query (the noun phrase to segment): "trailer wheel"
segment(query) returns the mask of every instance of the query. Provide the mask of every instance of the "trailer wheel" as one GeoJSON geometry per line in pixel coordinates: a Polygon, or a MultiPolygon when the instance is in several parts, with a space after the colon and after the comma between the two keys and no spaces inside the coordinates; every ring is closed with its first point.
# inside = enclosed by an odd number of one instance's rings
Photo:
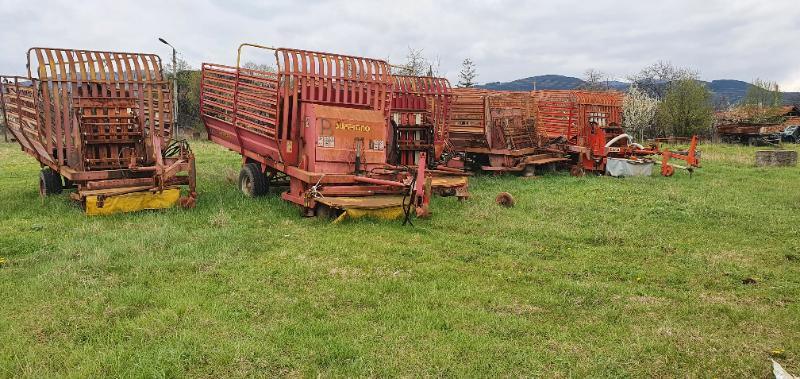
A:
{"type": "Polygon", "coordinates": [[[57,194],[61,193],[63,188],[62,185],[62,180],[60,174],[59,174],[48,167],[41,170],[40,174],[39,183],[39,191],[41,196],[45,196],[57,194]]]}
{"type": "Polygon", "coordinates": [[[268,184],[266,176],[261,172],[260,165],[256,163],[248,163],[243,166],[239,176],[239,187],[242,192],[249,197],[256,197],[265,195],[268,190],[268,184]]]}

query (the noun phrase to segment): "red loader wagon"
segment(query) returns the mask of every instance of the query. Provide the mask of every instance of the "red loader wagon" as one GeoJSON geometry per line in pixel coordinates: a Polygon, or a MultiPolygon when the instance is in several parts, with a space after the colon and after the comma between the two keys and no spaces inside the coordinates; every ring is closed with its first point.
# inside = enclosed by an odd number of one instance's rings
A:
{"type": "Polygon", "coordinates": [[[652,167],[652,160],[642,158],[653,155],[662,155],[662,175],[671,176],[674,171],[673,165],[668,163],[670,158],[686,160],[694,168],[700,164],[695,155],[696,140],[694,138],[687,156],[660,150],[657,146],[644,147],[634,142],[621,126],[622,120],[622,107],[624,94],[614,91],[597,92],[589,91],[562,91],[540,90],[531,93],[535,106],[537,128],[549,144],[557,146],[575,159],[576,164],[570,172],[577,176],[583,175],[585,171],[604,172],[614,175],[629,175],[640,170],[644,174],[649,175],[649,171],[641,169],[652,167]]]}
{"type": "Polygon", "coordinates": [[[533,100],[528,92],[509,92],[474,89],[457,89],[453,90],[457,97],[453,107],[453,114],[451,124],[450,139],[454,150],[466,153],[467,158],[478,165],[483,171],[498,172],[522,172],[526,175],[533,175],[536,166],[548,165],[552,166],[568,160],[558,153],[544,149],[535,128],[533,113],[533,100]]]}
{"type": "Polygon", "coordinates": [[[171,87],[163,76],[160,59],[157,55],[129,53],[46,48],[33,48],[28,51],[28,77],[0,76],[0,98],[9,129],[24,151],[38,160],[43,168],[40,174],[39,187],[41,195],[59,194],[65,188],[75,188],[72,198],[80,202],[89,215],[170,207],[180,200],[182,206],[192,207],[196,199],[194,157],[186,141],[172,141],[172,104],[171,87]],[[180,198],[180,185],[188,185],[188,197],[180,198]]]}
{"type": "Polygon", "coordinates": [[[590,122],[595,122],[601,127],[606,127],[610,125],[621,125],[622,117],[622,108],[623,94],[619,92],[567,91],[553,90],[539,90],[531,93],[535,103],[535,111],[537,127],[540,133],[545,137],[552,140],[561,138],[575,145],[579,145],[579,137],[586,138],[585,131],[590,122]]]}
{"type": "MultiPolygon", "coordinates": [[[[386,61],[328,53],[242,44],[239,48],[236,67],[213,64],[202,64],[201,115],[211,140],[242,155],[244,161],[238,185],[246,195],[255,196],[266,194],[269,186],[288,179],[289,189],[280,195],[284,199],[300,206],[304,215],[336,216],[342,214],[353,216],[369,214],[385,217],[409,216],[413,209],[419,217],[427,214],[428,199],[425,190],[425,166],[421,164],[417,170],[387,166],[386,154],[392,82],[389,66],[386,61]],[[277,68],[274,72],[238,67],[244,47],[273,51],[277,68]]],[[[425,152],[421,152],[418,160],[426,161],[425,152]]]]}
{"type": "Polygon", "coordinates": [[[578,163],[573,170],[574,175],[580,174],[583,170],[604,171],[607,156],[621,156],[629,140],[616,139],[613,147],[605,147],[608,142],[623,133],[621,126],[622,94],[618,92],[564,91],[552,91],[544,90],[531,92],[535,102],[537,126],[544,137],[559,144],[572,155],[577,157],[578,163]]]}
{"type": "Polygon", "coordinates": [[[453,95],[449,82],[445,78],[399,75],[393,75],[394,85],[392,90],[391,129],[389,141],[389,163],[400,166],[419,166],[419,157],[422,152],[428,160],[423,164],[428,168],[427,172],[431,178],[433,191],[442,195],[454,195],[461,199],[468,198],[468,181],[465,171],[445,166],[452,157],[448,141],[448,133],[450,118],[450,110],[453,100],[453,95]]]}
{"type": "Polygon", "coordinates": [[[428,159],[427,165],[432,167],[442,154],[447,140],[447,121],[449,117],[452,100],[452,93],[449,82],[443,78],[400,75],[393,75],[391,118],[392,128],[392,140],[389,159],[391,164],[406,165],[418,165],[419,152],[425,152],[428,159]]]}
{"type": "Polygon", "coordinates": [[[451,108],[451,122],[449,130],[449,141],[453,148],[459,151],[475,150],[480,149],[488,149],[488,142],[485,133],[486,103],[485,98],[491,92],[487,90],[470,88],[457,88],[453,90],[455,96],[455,100],[451,108]]]}

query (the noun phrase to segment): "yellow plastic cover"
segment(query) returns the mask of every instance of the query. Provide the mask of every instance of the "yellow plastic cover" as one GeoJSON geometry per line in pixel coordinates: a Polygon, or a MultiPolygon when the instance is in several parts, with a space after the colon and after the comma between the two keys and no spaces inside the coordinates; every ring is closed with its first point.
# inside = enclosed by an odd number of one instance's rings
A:
{"type": "Polygon", "coordinates": [[[402,218],[404,214],[402,206],[395,206],[391,207],[375,209],[353,208],[346,208],[344,213],[343,213],[332,222],[334,223],[338,223],[347,219],[372,218],[386,220],[394,220],[402,218]]]}
{"type": "Polygon", "coordinates": [[[176,188],[166,190],[159,192],[138,192],[127,194],[105,197],[102,202],[102,206],[99,207],[98,196],[87,196],[85,200],[86,215],[108,215],[116,213],[133,212],[148,209],[163,209],[172,207],[176,204],[180,196],[180,189],[176,188]]]}

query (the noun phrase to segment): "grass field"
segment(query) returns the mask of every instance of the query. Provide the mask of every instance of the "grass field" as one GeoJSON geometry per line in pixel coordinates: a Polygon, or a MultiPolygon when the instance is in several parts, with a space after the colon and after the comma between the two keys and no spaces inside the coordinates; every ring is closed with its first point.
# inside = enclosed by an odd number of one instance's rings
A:
{"type": "Polygon", "coordinates": [[[41,200],[37,191],[38,165],[12,144],[0,144],[0,284],[0,376],[140,377],[343,376],[461,376],[768,377],[771,356],[797,375],[800,368],[800,168],[762,169],[752,167],[754,148],[703,145],[704,167],[691,178],[682,171],[672,178],[573,178],[563,173],[530,180],[513,177],[477,177],[471,181],[472,200],[464,203],[441,197],[432,202],[433,217],[406,228],[398,222],[352,221],[337,225],[300,217],[297,210],[274,195],[258,199],[245,199],[225,177],[238,169],[239,157],[209,143],[194,142],[198,158],[200,199],[197,208],[88,218],[63,195],[41,200]],[[513,193],[518,205],[510,210],[497,207],[493,199],[500,190],[513,193]]]}

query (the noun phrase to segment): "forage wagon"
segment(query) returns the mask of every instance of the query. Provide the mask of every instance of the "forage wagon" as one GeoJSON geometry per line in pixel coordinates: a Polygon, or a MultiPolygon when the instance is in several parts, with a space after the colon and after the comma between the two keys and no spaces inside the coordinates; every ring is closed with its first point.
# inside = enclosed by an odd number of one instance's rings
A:
{"type": "Polygon", "coordinates": [[[451,145],[455,151],[463,152],[468,160],[483,171],[496,172],[518,172],[533,176],[536,166],[554,166],[559,163],[567,161],[561,154],[543,149],[536,128],[533,111],[533,100],[529,92],[510,92],[468,88],[455,88],[456,100],[453,105],[449,136],[451,145]]]}
{"type": "Polygon", "coordinates": [[[29,49],[27,56],[28,76],[0,76],[0,101],[10,131],[25,152],[37,159],[41,166],[39,189],[42,196],[61,193],[63,189],[75,188],[71,198],[80,202],[89,215],[170,207],[178,202],[187,207],[193,206],[196,198],[194,157],[188,143],[174,139],[172,132],[173,120],[171,87],[163,75],[160,58],[152,54],[45,48],[29,49]],[[185,197],[181,197],[181,186],[188,186],[185,197]]]}
{"type": "Polygon", "coordinates": [[[468,177],[462,169],[450,167],[459,158],[455,157],[449,144],[449,128],[451,109],[454,98],[448,79],[427,76],[393,75],[393,80],[390,127],[388,154],[389,164],[401,166],[416,166],[421,164],[419,158],[423,152],[427,160],[421,163],[427,167],[426,173],[431,177],[432,191],[442,195],[454,195],[461,199],[468,198],[468,177]]]}
{"type": "MultiPolygon", "coordinates": [[[[238,50],[236,67],[207,63],[202,65],[201,114],[210,140],[242,155],[242,167],[239,178],[239,186],[244,193],[253,196],[265,195],[270,187],[288,181],[288,189],[281,193],[282,198],[299,206],[305,216],[321,215],[328,216],[345,215],[356,216],[366,213],[392,217],[427,214],[428,194],[425,190],[425,164],[412,169],[387,166],[386,142],[391,106],[392,76],[387,62],[368,58],[287,48],[275,48],[253,44],[241,44],[238,50]],[[255,52],[267,52],[274,56],[274,70],[245,68],[241,66],[242,51],[246,48],[255,52]]],[[[420,152],[418,161],[426,162],[425,152],[420,152]]]]}

